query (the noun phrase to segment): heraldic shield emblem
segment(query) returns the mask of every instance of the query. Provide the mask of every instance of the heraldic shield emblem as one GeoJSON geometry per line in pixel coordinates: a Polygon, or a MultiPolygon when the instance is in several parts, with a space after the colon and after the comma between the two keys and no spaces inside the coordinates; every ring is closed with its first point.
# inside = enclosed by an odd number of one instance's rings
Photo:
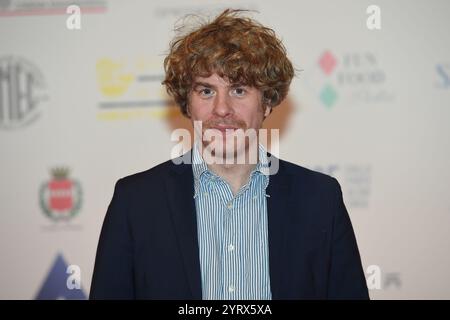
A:
{"type": "Polygon", "coordinates": [[[41,208],[48,217],[54,221],[69,220],[78,213],[81,207],[82,197],[82,192],[80,183],[78,181],[69,178],[69,168],[55,168],[51,170],[52,178],[51,180],[44,183],[41,186],[39,195],[41,208]]]}

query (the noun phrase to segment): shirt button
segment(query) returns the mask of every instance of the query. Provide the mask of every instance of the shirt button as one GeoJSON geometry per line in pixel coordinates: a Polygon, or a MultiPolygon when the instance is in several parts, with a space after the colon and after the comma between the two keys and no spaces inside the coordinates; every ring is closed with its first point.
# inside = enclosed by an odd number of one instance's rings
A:
{"type": "Polygon", "coordinates": [[[257,200],[257,195],[254,195],[253,198],[253,200],[257,200]]]}
{"type": "Polygon", "coordinates": [[[227,205],[228,210],[229,209],[232,209],[233,207],[232,201],[231,203],[230,201],[227,205]]]}
{"type": "Polygon", "coordinates": [[[228,290],[230,292],[234,292],[235,291],[235,287],[233,285],[229,285],[228,290]]]}
{"type": "Polygon", "coordinates": [[[228,251],[233,251],[234,249],[235,248],[233,244],[229,244],[228,247],[228,251]]]}
{"type": "Polygon", "coordinates": [[[208,196],[208,192],[206,192],[205,191],[204,196],[208,196]]]}

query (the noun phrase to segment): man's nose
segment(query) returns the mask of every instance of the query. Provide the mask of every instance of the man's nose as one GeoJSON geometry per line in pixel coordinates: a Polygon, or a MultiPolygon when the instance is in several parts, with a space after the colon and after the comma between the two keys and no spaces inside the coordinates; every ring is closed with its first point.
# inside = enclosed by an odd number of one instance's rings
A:
{"type": "Polygon", "coordinates": [[[213,113],[221,117],[225,117],[228,115],[233,113],[233,110],[231,98],[226,92],[218,92],[216,96],[215,95],[213,113]]]}

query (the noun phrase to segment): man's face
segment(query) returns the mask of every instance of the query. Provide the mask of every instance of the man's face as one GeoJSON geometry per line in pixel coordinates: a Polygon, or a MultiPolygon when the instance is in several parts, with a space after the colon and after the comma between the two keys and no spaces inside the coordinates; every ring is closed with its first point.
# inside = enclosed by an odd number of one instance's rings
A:
{"type": "MultiPolygon", "coordinates": [[[[188,112],[192,121],[202,121],[202,132],[197,132],[197,134],[202,134],[203,139],[206,130],[211,129],[217,134],[222,136],[222,141],[227,154],[233,153],[235,155],[243,150],[232,148],[235,130],[240,129],[244,131],[248,129],[253,129],[257,132],[261,127],[264,119],[270,112],[270,107],[264,108],[261,91],[255,88],[241,85],[233,85],[229,83],[227,79],[222,78],[215,73],[208,77],[195,77],[193,85],[189,97],[188,112]]],[[[202,140],[204,148],[211,142],[202,140]]],[[[245,142],[245,148],[248,149],[248,142],[245,142]]]]}

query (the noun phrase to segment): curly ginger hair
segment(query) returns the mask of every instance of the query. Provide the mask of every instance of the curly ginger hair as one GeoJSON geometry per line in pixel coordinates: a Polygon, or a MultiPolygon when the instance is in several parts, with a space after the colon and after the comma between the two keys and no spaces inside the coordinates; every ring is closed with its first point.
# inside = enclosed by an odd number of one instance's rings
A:
{"type": "MultiPolygon", "coordinates": [[[[189,97],[193,82],[197,76],[207,77],[215,72],[221,77],[227,78],[230,83],[251,86],[259,89],[262,93],[264,105],[272,108],[280,104],[287,95],[291,81],[295,74],[292,64],[288,57],[284,46],[273,30],[247,17],[241,17],[240,13],[246,10],[238,10],[226,9],[211,22],[204,23],[191,32],[175,37],[170,44],[169,52],[164,61],[165,78],[163,82],[169,95],[173,97],[176,103],[180,106],[182,114],[189,117],[188,107],[189,97]]],[[[183,25],[176,30],[183,30],[183,25]]]]}

